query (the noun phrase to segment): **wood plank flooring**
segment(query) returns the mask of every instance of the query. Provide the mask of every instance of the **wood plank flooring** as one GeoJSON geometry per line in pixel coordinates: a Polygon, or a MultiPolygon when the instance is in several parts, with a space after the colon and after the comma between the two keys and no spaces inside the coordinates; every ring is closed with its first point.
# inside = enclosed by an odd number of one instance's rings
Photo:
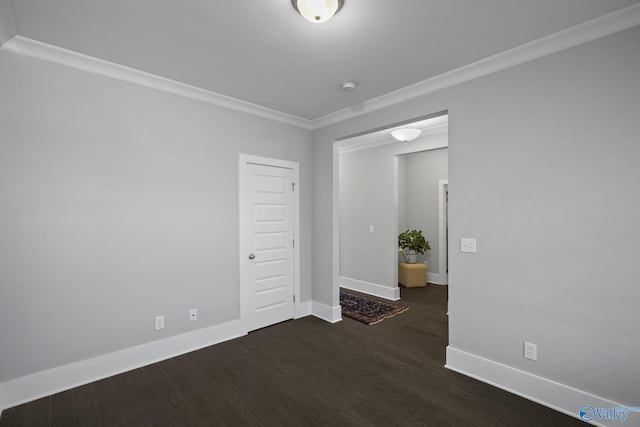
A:
{"type": "Polygon", "coordinates": [[[347,318],[335,326],[313,317],[286,322],[253,332],[246,336],[5,410],[0,419],[0,427],[33,426],[334,426],[579,426],[586,425],[578,420],[444,368],[447,339],[447,287],[431,285],[426,288],[402,289],[402,304],[411,307],[408,311],[370,327],[347,318]]]}

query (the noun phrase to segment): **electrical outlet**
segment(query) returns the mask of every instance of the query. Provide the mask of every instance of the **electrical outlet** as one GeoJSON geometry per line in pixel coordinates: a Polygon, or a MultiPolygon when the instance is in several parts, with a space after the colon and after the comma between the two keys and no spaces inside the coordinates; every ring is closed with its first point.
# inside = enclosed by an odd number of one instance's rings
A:
{"type": "Polygon", "coordinates": [[[155,319],[155,328],[156,330],[160,330],[164,328],[165,325],[164,320],[164,316],[162,315],[160,316],[156,316],[155,319]]]}
{"type": "Polygon", "coordinates": [[[375,230],[374,225],[370,225],[369,228],[369,232],[370,234],[374,234],[375,230]]]}
{"type": "Polygon", "coordinates": [[[535,361],[537,360],[537,345],[532,343],[524,342],[524,358],[535,361]]]}
{"type": "Polygon", "coordinates": [[[194,321],[197,320],[198,315],[197,308],[191,308],[189,312],[189,319],[190,321],[194,321]]]}

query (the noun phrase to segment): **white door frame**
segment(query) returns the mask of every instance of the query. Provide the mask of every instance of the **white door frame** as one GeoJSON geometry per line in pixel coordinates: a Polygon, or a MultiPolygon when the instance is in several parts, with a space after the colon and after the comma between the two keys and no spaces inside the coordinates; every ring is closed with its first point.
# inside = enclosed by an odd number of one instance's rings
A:
{"type": "Polygon", "coordinates": [[[246,270],[242,267],[247,256],[253,249],[246,247],[247,235],[248,231],[244,225],[249,219],[244,208],[244,195],[249,191],[243,178],[244,167],[248,164],[253,164],[279,168],[291,169],[293,173],[294,190],[293,195],[294,237],[295,244],[294,249],[294,319],[308,315],[308,310],[304,310],[300,297],[300,223],[299,190],[299,162],[248,155],[240,153],[239,158],[239,241],[240,314],[245,330],[249,331],[250,301],[250,294],[251,290],[248,285],[249,281],[246,275],[246,270]]]}
{"type": "Polygon", "coordinates": [[[446,196],[445,186],[448,187],[448,179],[443,179],[438,182],[439,196],[439,272],[440,284],[444,285],[448,285],[447,259],[448,259],[447,247],[445,243],[446,239],[446,225],[447,221],[446,196]]]}

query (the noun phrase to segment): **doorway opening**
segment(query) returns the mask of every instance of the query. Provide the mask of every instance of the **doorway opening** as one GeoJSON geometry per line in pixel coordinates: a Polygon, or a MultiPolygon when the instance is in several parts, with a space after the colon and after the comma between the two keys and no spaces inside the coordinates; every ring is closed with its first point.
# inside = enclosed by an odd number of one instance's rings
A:
{"type": "MultiPolygon", "coordinates": [[[[448,180],[448,147],[409,153],[398,157],[399,168],[398,191],[398,235],[404,231],[415,230],[420,231],[431,248],[423,254],[418,253],[415,260],[419,266],[400,265],[406,273],[406,268],[411,268],[415,277],[410,286],[418,286],[421,281],[416,275],[424,275],[423,287],[428,283],[443,285],[447,283],[446,274],[446,269],[442,267],[447,257],[443,242],[442,217],[445,213],[442,206],[441,183],[448,180]]],[[[401,252],[398,262],[403,263],[410,261],[401,252]]],[[[433,136],[441,138],[440,133],[433,136]]]]}
{"type": "MultiPolygon", "coordinates": [[[[448,116],[447,111],[404,122],[341,139],[334,144],[334,173],[336,185],[334,189],[334,249],[334,274],[336,286],[334,290],[336,301],[340,286],[386,299],[395,300],[400,299],[400,290],[398,286],[398,256],[399,210],[399,157],[413,153],[427,152],[448,147],[448,116]],[[391,138],[390,131],[406,125],[423,128],[420,137],[410,142],[398,142],[391,138]]],[[[434,212],[435,221],[430,230],[433,234],[435,252],[440,252],[437,197],[438,193],[438,180],[448,178],[439,175],[433,186],[435,208],[434,212]]],[[[431,270],[439,270],[439,260],[431,270]]]]}

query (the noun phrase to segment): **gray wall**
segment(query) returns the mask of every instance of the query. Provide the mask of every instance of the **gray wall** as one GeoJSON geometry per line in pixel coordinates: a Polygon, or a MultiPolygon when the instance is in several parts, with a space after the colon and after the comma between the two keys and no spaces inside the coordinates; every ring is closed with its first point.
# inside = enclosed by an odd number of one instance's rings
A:
{"type": "Polygon", "coordinates": [[[409,228],[421,230],[432,249],[425,254],[418,254],[418,262],[429,261],[428,271],[435,274],[439,274],[439,180],[448,178],[448,153],[447,148],[414,153],[403,156],[405,168],[399,167],[399,174],[404,177],[406,197],[404,201],[405,223],[402,227],[399,220],[398,232],[402,232],[409,228]]]}
{"type": "Polygon", "coordinates": [[[389,151],[393,145],[385,146],[343,154],[340,159],[340,276],[390,287],[397,287],[397,281],[393,276],[393,263],[395,259],[389,256],[389,251],[370,250],[373,248],[388,247],[393,248],[395,244],[392,239],[395,222],[387,214],[386,206],[394,204],[395,184],[394,155],[389,151]],[[375,234],[369,234],[369,225],[375,226],[375,234]]]}
{"type": "Polygon", "coordinates": [[[310,300],[310,131],[134,85],[0,51],[0,335],[0,382],[5,380],[239,318],[238,225],[238,154],[245,153],[300,162],[302,270],[301,274],[302,300],[310,300]],[[165,314],[166,329],[154,331],[154,315],[165,314]],[[188,322],[188,308],[199,308],[198,322],[188,322]]]}
{"type": "MultiPolygon", "coordinates": [[[[406,184],[406,160],[409,155],[398,156],[397,164],[398,166],[398,228],[399,232],[403,231],[407,229],[407,213],[406,206],[407,208],[406,195],[407,191],[406,184]]],[[[401,260],[403,256],[399,255],[399,260],[401,260]]]]}
{"type": "Polygon", "coordinates": [[[478,238],[478,254],[461,254],[452,246],[450,261],[450,347],[628,405],[637,405],[640,394],[640,341],[637,337],[640,320],[636,241],[640,241],[640,145],[637,140],[640,133],[640,27],[636,27],[530,62],[324,128],[313,131],[313,297],[323,303],[337,305],[338,297],[331,228],[334,217],[334,139],[447,109],[449,113],[449,214],[451,242],[458,242],[461,237],[478,238]],[[537,363],[522,358],[522,343],[525,339],[538,345],[537,363]]]}

